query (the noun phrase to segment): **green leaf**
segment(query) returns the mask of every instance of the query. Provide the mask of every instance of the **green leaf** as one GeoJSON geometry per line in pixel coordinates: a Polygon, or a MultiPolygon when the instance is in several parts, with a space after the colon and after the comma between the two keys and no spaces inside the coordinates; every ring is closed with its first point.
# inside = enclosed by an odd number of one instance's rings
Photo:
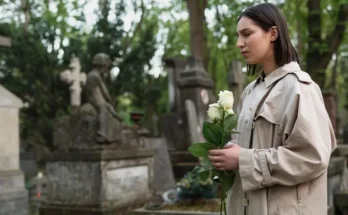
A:
{"type": "Polygon", "coordinates": [[[202,167],[206,169],[212,169],[213,167],[210,160],[208,159],[210,158],[204,157],[203,157],[200,162],[202,167]]]}
{"type": "Polygon", "coordinates": [[[203,125],[203,135],[206,140],[211,143],[213,143],[217,145],[219,145],[221,144],[221,140],[222,132],[220,128],[216,125],[209,122],[204,122],[203,125]]]}
{"type": "Polygon", "coordinates": [[[238,121],[238,119],[236,115],[231,115],[227,116],[224,120],[224,130],[227,132],[231,132],[231,130],[236,128],[238,121]]]}
{"type": "Polygon", "coordinates": [[[210,174],[210,170],[203,170],[205,171],[200,171],[199,174],[200,181],[201,180],[204,182],[208,179],[210,174]]]}
{"type": "Polygon", "coordinates": [[[225,133],[222,137],[222,142],[223,144],[227,144],[231,139],[230,134],[229,133],[225,133]]]}
{"type": "Polygon", "coordinates": [[[193,156],[198,157],[207,157],[208,153],[209,150],[212,149],[217,148],[217,146],[211,143],[206,142],[204,143],[193,143],[188,149],[188,150],[193,156]]]}
{"type": "Polygon", "coordinates": [[[232,186],[234,182],[235,178],[235,173],[233,172],[234,173],[229,173],[225,171],[224,173],[223,171],[222,178],[223,176],[222,185],[225,192],[228,192],[232,186]]]}

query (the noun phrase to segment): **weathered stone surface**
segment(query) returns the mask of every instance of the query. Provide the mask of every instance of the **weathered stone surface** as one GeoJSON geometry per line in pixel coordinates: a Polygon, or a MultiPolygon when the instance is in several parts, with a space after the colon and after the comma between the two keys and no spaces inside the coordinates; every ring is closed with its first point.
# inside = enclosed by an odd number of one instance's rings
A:
{"type": "Polygon", "coordinates": [[[22,101],[16,96],[9,91],[1,85],[0,86],[0,107],[3,108],[13,108],[18,109],[22,107],[23,105],[22,101]]]}
{"type": "Polygon", "coordinates": [[[25,190],[17,190],[19,191],[6,192],[0,193],[0,215],[28,215],[28,210],[27,191],[25,190]]]}
{"type": "Polygon", "coordinates": [[[332,157],[329,164],[328,171],[327,189],[328,201],[328,206],[333,207],[334,205],[334,198],[335,194],[341,191],[341,185],[342,175],[344,171],[345,165],[345,158],[343,157],[332,157]]]}
{"type": "Polygon", "coordinates": [[[345,166],[345,158],[343,157],[332,157],[330,160],[328,170],[328,177],[333,177],[331,176],[342,174],[345,166]]]}
{"type": "Polygon", "coordinates": [[[106,170],[103,174],[103,187],[102,191],[104,194],[103,199],[110,202],[113,202],[113,206],[118,208],[127,205],[131,202],[142,201],[141,197],[147,199],[151,196],[152,192],[149,188],[150,181],[149,174],[149,169],[147,165],[140,165],[142,166],[125,167],[121,168],[117,168],[106,170]]]}
{"type": "Polygon", "coordinates": [[[28,215],[28,196],[27,192],[24,187],[24,178],[23,173],[19,170],[15,171],[0,171],[0,215],[13,215],[11,214],[20,215],[28,215]]]}
{"type": "MultiPolygon", "coordinates": [[[[15,170],[19,169],[19,127],[18,108],[3,108],[0,106],[0,145],[0,171],[15,170]]],[[[1,101],[1,96],[0,99],[1,101]]]]}
{"type": "Polygon", "coordinates": [[[100,175],[101,173],[100,162],[77,162],[61,161],[59,162],[49,162],[46,167],[47,177],[48,182],[47,187],[48,192],[47,195],[47,201],[54,204],[75,204],[79,205],[96,204],[99,200],[99,193],[101,181],[100,175]]]}
{"type": "Polygon", "coordinates": [[[21,152],[20,155],[20,167],[23,172],[24,172],[25,176],[26,179],[30,179],[35,176],[37,175],[38,171],[37,161],[35,157],[35,152],[34,154],[31,150],[30,152],[21,152]]]}
{"type": "Polygon", "coordinates": [[[52,157],[46,165],[48,185],[47,190],[47,201],[40,210],[42,214],[70,214],[87,214],[88,208],[91,214],[103,214],[105,211],[114,210],[141,202],[147,200],[152,194],[153,189],[152,184],[154,171],[153,166],[154,161],[153,156],[153,151],[149,150],[143,150],[146,152],[141,153],[142,150],[125,151],[121,158],[116,156],[121,155],[122,151],[118,151],[98,152],[94,151],[88,152],[60,152],[52,157]]]}
{"type": "Polygon", "coordinates": [[[24,177],[22,171],[18,170],[16,171],[1,171],[0,174],[0,195],[4,194],[2,193],[10,192],[14,190],[25,190],[24,187],[24,177]]]}
{"type": "Polygon", "coordinates": [[[21,100],[10,92],[0,85],[0,158],[0,215],[28,215],[27,192],[24,187],[24,181],[23,174],[19,169],[19,109],[23,105],[21,100]]]}
{"type": "Polygon", "coordinates": [[[155,150],[154,161],[154,178],[153,182],[154,184],[153,186],[155,190],[155,193],[160,195],[167,190],[175,188],[175,180],[172,165],[169,154],[166,142],[164,138],[146,138],[145,141],[146,144],[146,148],[150,148],[154,150],[155,150]]]}
{"type": "Polygon", "coordinates": [[[98,144],[96,138],[96,134],[98,130],[98,120],[96,115],[81,115],[77,114],[71,117],[63,117],[56,120],[54,131],[54,145],[63,150],[86,150],[99,149],[112,148],[116,149],[121,147],[123,140],[123,133],[119,132],[122,126],[117,120],[113,120],[106,122],[110,124],[109,128],[111,133],[113,133],[114,139],[115,141],[109,144],[98,144]]]}

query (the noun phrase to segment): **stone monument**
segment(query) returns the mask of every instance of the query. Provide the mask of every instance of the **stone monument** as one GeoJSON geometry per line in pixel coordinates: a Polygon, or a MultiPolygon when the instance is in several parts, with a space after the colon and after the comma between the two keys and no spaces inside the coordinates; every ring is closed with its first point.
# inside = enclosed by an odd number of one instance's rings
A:
{"type": "Polygon", "coordinates": [[[103,81],[103,73],[110,71],[111,60],[107,54],[99,53],[93,59],[94,68],[88,73],[86,82],[82,92],[83,97],[81,106],[70,116],[57,119],[54,136],[54,144],[58,150],[52,153],[47,159],[46,167],[47,181],[47,200],[40,209],[40,215],[69,214],[84,214],[93,215],[116,214],[120,208],[147,201],[152,195],[153,191],[154,160],[153,156],[154,150],[141,147],[139,138],[131,131],[122,126],[121,119],[113,107],[110,96],[103,81]]]}
{"type": "Polygon", "coordinates": [[[240,100],[240,97],[243,91],[244,87],[244,75],[242,71],[242,63],[239,61],[232,61],[231,66],[230,72],[228,74],[228,82],[229,90],[233,92],[234,96],[234,101],[233,108],[235,112],[236,112],[238,104],[240,100]]]}
{"type": "Polygon", "coordinates": [[[20,170],[19,159],[19,110],[23,105],[21,100],[10,92],[0,85],[0,151],[0,215],[10,215],[8,214],[24,215],[28,215],[28,193],[24,186],[24,173],[20,170]]]}
{"type": "Polygon", "coordinates": [[[214,83],[205,70],[201,59],[190,57],[186,60],[178,59],[165,59],[164,61],[168,72],[168,76],[170,108],[170,113],[163,115],[160,121],[162,131],[167,141],[175,176],[177,178],[182,177],[186,172],[191,171],[198,161],[186,150],[192,143],[197,142],[204,141],[202,134],[202,127],[203,123],[207,118],[207,112],[209,104],[216,101],[215,97],[213,93],[214,83]]]}

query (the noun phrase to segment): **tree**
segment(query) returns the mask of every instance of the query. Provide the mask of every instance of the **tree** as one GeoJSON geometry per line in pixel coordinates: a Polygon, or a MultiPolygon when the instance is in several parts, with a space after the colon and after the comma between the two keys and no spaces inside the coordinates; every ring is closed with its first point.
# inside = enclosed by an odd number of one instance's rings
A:
{"type": "MultiPolygon", "coordinates": [[[[325,105],[336,133],[337,133],[337,126],[336,119],[337,111],[335,95],[336,88],[335,81],[328,81],[326,79],[326,70],[332,58],[333,54],[337,52],[340,44],[343,40],[348,20],[348,3],[341,3],[338,8],[337,17],[335,22],[332,22],[334,27],[330,33],[326,32],[326,36],[322,30],[322,24],[323,20],[321,10],[321,0],[308,0],[307,4],[308,10],[308,34],[307,66],[307,70],[311,75],[314,80],[323,90],[323,94],[325,105]],[[329,89],[325,88],[327,82],[329,82],[329,89]]],[[[333,72],[338,68],[335,65],[333,72]]],[[[330,75],[336,79],[335,74],[330,75]]]]}
{"type": "Polygon", "coordinates": [[[326,37],[323,38],[322,23],[323,21],[321,11],[321,0],[307,0],[308,16],[307,20],[308,24],[308,38],[307,65],[307,70],[312,76],[314,80],[321,88],[325,87],[326,80],[326,76],[325,71],[328,65],[332,58],[333,54],[337,51],[340,44],[344,37],[348,20],[348,3],[341,3],[339,7],[336,20],[333,24],[334,28],[330,34],[328,33],[326,37]]]}
{"type": "Polygon", "coordinates": [[[206,35],[206,28],[205,13],[204,13],[207,6],[207,0],[196,0],[194,1],[190,0],[186,0],[189,14],[190,32],[190,45],[191,55],[198,58],[202,59],[203,63],[207,69],[207,50],[206,46],[207,42],[206,35]]]}

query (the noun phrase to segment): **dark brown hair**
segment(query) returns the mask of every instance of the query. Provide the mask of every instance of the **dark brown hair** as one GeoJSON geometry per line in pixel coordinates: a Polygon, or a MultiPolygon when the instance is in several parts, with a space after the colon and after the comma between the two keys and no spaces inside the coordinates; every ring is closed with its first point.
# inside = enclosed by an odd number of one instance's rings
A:
{"type": "MultiPolygon", "coordinates": [[[[278,66],[282,66],[293,61],[297,61],[299,64],[299,59],[298,54],[290,39],[288,28],[285,17],[279,9],[275,5],[268,3],[265,3],[250,7],[244,10],[238,18],[238,22],[242,17],[246,17],[252,20],[261,28],[267,33],[271,27],[276,26],[278,32],[278,36],[274,43],[274,52],[275,62],[278,66]]],[[[251,75],[255,74],[257,68],[257,64],[247,64],[247,73],[251,75]]]]}

